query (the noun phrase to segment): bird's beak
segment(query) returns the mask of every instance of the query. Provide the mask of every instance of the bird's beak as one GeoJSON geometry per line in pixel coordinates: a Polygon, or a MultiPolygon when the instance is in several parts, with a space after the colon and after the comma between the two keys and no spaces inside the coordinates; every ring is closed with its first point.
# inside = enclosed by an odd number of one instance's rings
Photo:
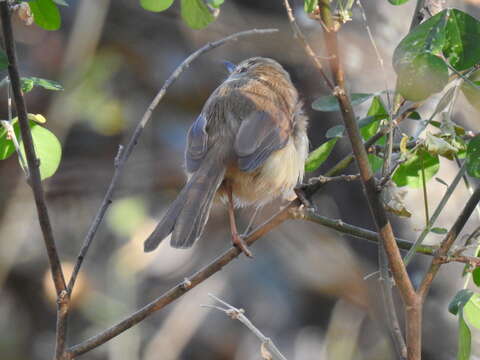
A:
{"type": "Polygon", "coordinates": [[[223,63],[225,66],[227,70],[230,74],[235,70],[236,66],[236,65],[229,61],[224,60],[223,63]]]}

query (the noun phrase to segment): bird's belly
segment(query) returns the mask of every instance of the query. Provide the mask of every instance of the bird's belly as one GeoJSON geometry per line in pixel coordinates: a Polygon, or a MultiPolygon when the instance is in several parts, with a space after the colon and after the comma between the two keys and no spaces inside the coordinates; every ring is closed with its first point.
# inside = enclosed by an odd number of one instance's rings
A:
{"type": "MultiPolygon", "coordinates": [[[[281,197],[286,199],[290,199],[294,197],[293,189],[303,177],[305,159],[295,146],[291,139],[284,148],[274,151],[260,168],[252,172],[246,172],[239,170],[237,166],[233,166],[228,169],[224,179],[231,183],[235,206],[240,207],[251,205],[261,206],[277,197],[281,197]]],[[[226,199],[226,194],[223,188],[220,188],[219,194],[224,202],[226,199]]]]}

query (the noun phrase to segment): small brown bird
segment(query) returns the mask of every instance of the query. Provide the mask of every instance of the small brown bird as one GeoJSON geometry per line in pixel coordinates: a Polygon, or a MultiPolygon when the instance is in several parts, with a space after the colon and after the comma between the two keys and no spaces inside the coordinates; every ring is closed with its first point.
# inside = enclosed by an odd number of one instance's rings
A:
{"type": "Polygon", "coordinates": [[[289,75],[277,61],[267,58],[256,57],[245,60],[233,68],[229,77],[214,91],[205,104],[201,113],[188,131],[185,155],[185,165],[188,179],[186,184],[154,231],[144,243],[145,252],[153,251],[165,237],[172,233],[171,245],[176,248],[189,248],[200,237],[207,221],[215,194],[227,204],[233,243],[247,255],[251,253],[238,233],[234,215],[234,207],[253,205],[259,207],[277,197],[291,198],[294,188],[303,178],[305,160],[308,154],[307,119],[303,114],[297,91],[291,81],[289,75]]]}

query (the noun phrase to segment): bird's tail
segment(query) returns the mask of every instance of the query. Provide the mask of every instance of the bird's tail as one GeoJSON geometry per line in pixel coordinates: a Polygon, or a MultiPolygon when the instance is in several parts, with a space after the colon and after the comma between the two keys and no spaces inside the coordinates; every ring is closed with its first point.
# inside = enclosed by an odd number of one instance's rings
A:
{"type": "Polygon", "coordinates": [[[223,163],[214,157],[207,155],[200,167],[191,177],[176,199],[170,206],[165,215],[153,232],[144,243],[144,250],[147,252],[153,251],[165,237],[172,233],[171,242],[172,247],[179,248],[189,248],[200,236],[208,219],[213,200],[216,193],[223,180],[225,172],[225,167],[223,163]]]}

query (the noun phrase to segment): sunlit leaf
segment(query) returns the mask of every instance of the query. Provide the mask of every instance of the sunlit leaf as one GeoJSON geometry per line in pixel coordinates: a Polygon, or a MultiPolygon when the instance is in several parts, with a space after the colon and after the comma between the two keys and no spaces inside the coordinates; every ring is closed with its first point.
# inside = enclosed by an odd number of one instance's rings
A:
{"type": "MultiPolygon", "coordinates": [[[[475,327],[475,328],[480,329],[480,294],[476,293],[468,300],[468,302],[464,305],[463,312],[464,317],[468,324],[475,327]]],[[[476,283],[476,285],[479,286],[480,282],[476,283]]],[[[480,270],[480,268],[478,268],[474,270],[480,270]]]]}
{"type": "Polygon", "coordinates": [[[448,233],[448,230],[444,228],[436,227],[430,229],[430,232],[440,235],[444,235],[444,234],[448,233]]]}
{"type": "Polygon", "coordinates": [[[208,8],[202,0],[181,0],[181,15],[186,24],[193,29],[200,29],[205,28],[209,24],[214,21],[215,18],[208,8]]]}
{"type": "Polygon", "coordinates": [[[38,86],[43,88],[47,90],[58,91],[64,90],[62,86],[57,82],[54,81],[36,77],[23,77],[20,79],[21,81],[22,92],[27,93],[33,89],[33,87],[38,86]]]}
{"type": "Polygon", "coordinates": [[[459,71],[467,69],[475,65],[480,61],[480,37],[480,22],[465,12],[455,9],[449,9],[448,21],[446,27],[446,40],[443,52],[449,63],[459,71]]]}
{"type": "Polygon", "coordinates": [[[51,0],[35,0],[28,2],[34,17],[34,22],[40,27],[46,30],[58,30],[61,25],[61,19],[59,10],[56,4],[51,0]]]}
{"type": "Polygon", "coordinates": [[[331,153],[335,145],[339,138],[332,138],[321,145],[315,150],[309,154],[305,164],[305,171],[310,172],[314,171],[320,167],[327,159],[331,153]]]}
{"type": "MultiPolygon", "coordinates": [[[[340,106],[337,98],[334,96],[328,95],[330,96],[324,96],[317,99],[312,103],[312,108],[317,111],[327,112],[336,111],[340,111],[340,106]]],[[[352,106],[360,104],[364,102],[376,94],[357,93],[353,93],[350,98],[352,106]]]]}
{"type": "Polygon", "coordinates": [[[470,82],[466,81],[462,82],[461,88],[462,92],[470,104],[478,111],[480,111],[480,71],[475,71],[469,78],[470,82]]]}
{"type": "Polygon", "coordinates": [[[312,13],[316,8],[318,4],[318,0],[304,0],[304,9],[306,13],[312,13]]]}
{"type": "Polygon", "coordinates": [[[470,360],[471,350],[471,333],[469,328],[464,319],[462,310],[461,309],[458,317],[459,319],[458,342],[457,360],[470,360]]]}
{"type": "Polygon", "coordinates": [[[394,173],[392,179],[398,187],[407,186],[415,188],[418,188],[422,186],[422,165],[425,173],[425,181],[429,180],[439,171],[439,160],[438,156],[429,154],[426,150],[419,150],[398,167],[394,173]]]}
{"type": "Polygon", "coordinates": [[[140,0],[140,3],[143,8],[149,11],[155,12],[159,12],[163,11],[167,9],[173,4],[174,0],[140,0]]]}

